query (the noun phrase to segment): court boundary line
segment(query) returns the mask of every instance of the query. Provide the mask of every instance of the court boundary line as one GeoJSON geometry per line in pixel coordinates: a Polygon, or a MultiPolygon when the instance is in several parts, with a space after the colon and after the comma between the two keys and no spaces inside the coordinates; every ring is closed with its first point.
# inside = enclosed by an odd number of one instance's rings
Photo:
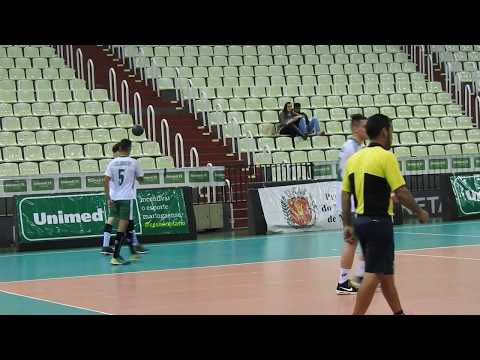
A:
{"type": "Polygon", "coordinates": [[[33,300],[40,301],[62,306],[79,309],[81,310],[88,311],[101,314],[104,315],[112,315],[114,314],[104,312],[102,311],[79,306],[67,304],[56,301],[46,299],[27,295],[22,294],[6,290],[0,289],[0,292],[2,292],[10,295],[22,297],[27,298],[33,300]]]}
{"type": "Polygon", "coordinates": [[[480,238],[480,235],[462,234],[452,234],[434,233],[414,232],[397,232],[396,234],[418,235],[438,236],[442,236],[459,237],[467,237],[480,238]]]}
{"type": "MultiPolygon", "coordinates": [[[[172,242],[160,243],[152,243],[147,245],[150,247],[176,246],[187,245],[199,245],[213,243],[253,240],[260,240],[264,241],[268,239],[258,237],[266,237],[268,236],[277,237],[295,238],[307,236],[311,236],[311,234],[317,232],[303,232],[301,233],[293,233],[271,234],[248,236],[229,239],[207,240],[193,240],[172,242]]],[[[98,252],[99,247],[85,248],[87,249],[56,251],[45,251],[22,253],[7,254],[1,255],[0,253],[0,259],[12,257],[35,256],[43,255],[73,253],[94,253],[98,252]]],[[[400,231],[394,231],[395,233],[402,234],[400,233],[408,234],[407,232],[403,232],[400,230],[406,227],[411,227],[414,229],[419,228],[457,225],[463,222],[449,222],[451,223],[427,224],[407,224],[398,226],[400,231]]],[[[341,233],[341,229],[337,230],[318,231],[318,233],[327,235],[333,233],[341,233]]],[[[471,223],[480,223],[480,220],[465,221],[471,223]]],[[[424,233],[425,235],[431,233],[424,233]]]]}
{"type": "Polygon", "coordinates": [[[455,256],[435,255],[422,254],[403,253],[398,255],[407,256],[413,256],[424,257],[439,258],[446,259],[463,260],[467,260],[480,261],[480,258],[459,257],[455,256]]]}
{"type": "MultiPolygon", "coordinates": [[[[145,270],[135,271],[129,271],[118,273],[108,273],[85,275],[80,275],[61,277],[44,278],[36,279],[17,280],[0,282],[0,292],[2,284],[3,285],[40,281],[57,280],[62,280],[94,277],[113,276],[127,274],[135,274],[150,273],[183,270],[199,270],[212,268],[216,268],[240,266],[260,264],[276,263],[283,262],[301,261],[323,259],[338,258],[342,255],[329,255],[327,256],[309,257],[303,258],[289,259],[273,260],[239,263],[213,265],[199,266],[185,267],[162,269],[145,270]]],[[[464,245],[459,245],[436,247],[413,249],[396,250],[395,253],[400,253],[410,251],[416,251],[436,249],[476,246],[480,247],[480,244],[466,244],[464,245]]]]}

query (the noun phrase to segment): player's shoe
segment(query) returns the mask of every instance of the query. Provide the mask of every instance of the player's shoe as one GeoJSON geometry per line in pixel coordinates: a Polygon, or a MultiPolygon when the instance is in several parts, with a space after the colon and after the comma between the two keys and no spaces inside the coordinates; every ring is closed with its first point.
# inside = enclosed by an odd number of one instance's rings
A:
{"type": "Polygon", "coordinates": [[[139,244],[134,247],[136,252],[139,254],[144,254],[149,252],[149,249],[146,248],[142,246],[144,245],[139,244]]]}
{"type": "Polygon", "coordinates": [[[112,257],[111,262],[112,265],[125,265],[130,263],[130,262],[125,260],[125,259],[120,256],[118,257],[112,257]]]}
{"type": "Polygon", "coordinates": [[[348,294],[355,295],[357,294],[358,289],[351,284],[350,280],[348,280],[343,283],[338,283],[337,286],[336,291],[337,295],[344,295],[348,294]]]}
{"type": "Polygon", "coordinates": [[[114,249],[112,247],[108,246],[109,247],[102,247],[101,251],[100,252],[101,254],[108,255],[112,255],[114,253],[114,249]]]}
{"type": "Polygon", "coordinates": [[[133,254],[131,254],[129,258],[129,261],[136,261],[140,260],[140,255],[137,253],[133,254]]]}
{"type": "Polygon", "coordinates": [[[363,280],[363,276],[355,276],[354,278],[350,280],[351,285],[356,288],[360,288],[360,286],[363,280]]]}

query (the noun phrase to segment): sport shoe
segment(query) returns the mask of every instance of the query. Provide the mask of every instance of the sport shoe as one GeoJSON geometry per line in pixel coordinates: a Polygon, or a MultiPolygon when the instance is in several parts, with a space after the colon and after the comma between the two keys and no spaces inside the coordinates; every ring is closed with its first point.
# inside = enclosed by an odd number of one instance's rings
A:
{"type": "Polygon", "coordinates": [[[337,285],[336,292],[338,295],[351,294],[356,295],[358,289],[353,286],[352,285],[350,281],[351,280],[348,280],[341,284],[339,282],[337,285]]]}
{"type": "Polygon", "coordinates": [[[133,254],[131,254],[129,258],[129,261],[136,261],[140,260],[140,255],[137,253],[133,254]]]}
{"type": "Polygon", "coordinates": [[[114,249],[113,248],[109,246],[110,247],[102,247],[101,252],[99,253],[106,255],[112,255],[114,253],[114,249]]]}
{"type": "Polygon", "coordinates": [[[125,259],[120,256],[116,258],[114,257],[112,257],[111,262],[112,265],[126,265],[130,263],[130,262],[125,260],[125,259]]]}
{"type": "Polygon", "coordinates": [[[140,244],[135,246],[135,251],[139,254],[144,254],[149,252],[149,249],[148,249],[144,247],[142,247],[144,246],[140,244]]]}

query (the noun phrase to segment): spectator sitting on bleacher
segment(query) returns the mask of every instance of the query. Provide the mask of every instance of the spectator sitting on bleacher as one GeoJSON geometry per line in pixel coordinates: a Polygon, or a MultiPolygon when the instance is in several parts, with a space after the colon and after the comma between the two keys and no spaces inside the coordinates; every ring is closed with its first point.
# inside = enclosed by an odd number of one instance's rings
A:
{"type": "Polygon", "coordinates": [[[282,110],[279,115],[280,125],[280,134],[285,135],[289,135],[293,137],[298,136],[304,137],[302,139],[307,139],[309,132],[310,132],[306,124],[306,120],[304,116],[293,111],[293,107],[291,102],[287,102],[282,110]]]}
{"type": "Polygon", "coordinates": [[[308,133],[318,135],[325,135],[325,132],[320,130],[320,127],[318,119],[316,117],[312,117],[309,121],[307,113],[301,112],[301,104],[299,103],[294,103],[294,112],[303,116],[305,120],[305,125],[306,125],[305,129],[303,129],[301,123],[299,125],[300,129],[305,132],[308,129],[308,133]]]}

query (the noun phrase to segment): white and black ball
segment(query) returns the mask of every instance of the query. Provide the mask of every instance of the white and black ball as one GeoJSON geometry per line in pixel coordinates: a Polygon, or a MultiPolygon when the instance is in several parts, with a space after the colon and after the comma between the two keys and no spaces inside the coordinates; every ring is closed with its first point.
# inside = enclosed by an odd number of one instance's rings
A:
{"type": "Polygon", "coordinates": [[[144,128],[140,125],[134,125],[132,128],[132,132],[135,136],[139,136],[143,134],[144,132],[144,128]]]}

